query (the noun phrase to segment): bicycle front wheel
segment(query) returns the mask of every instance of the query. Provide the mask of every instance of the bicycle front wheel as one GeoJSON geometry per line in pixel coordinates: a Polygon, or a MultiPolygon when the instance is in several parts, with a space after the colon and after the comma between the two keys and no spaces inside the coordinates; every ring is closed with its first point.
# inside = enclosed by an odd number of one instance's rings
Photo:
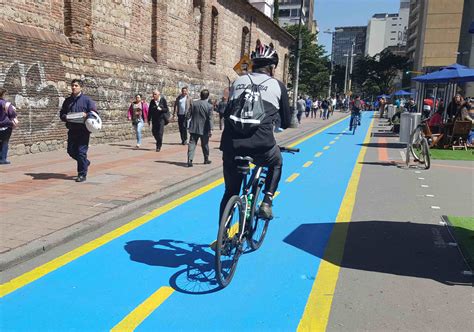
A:
{"type": "Polygon", "coordinates": [[[425,169],[429,169],[430,167],[430,157],[429,146],[426,138],[423,138],[421,144],[422,151],[423,157],[423,162],[425,166],[425,169]]]}
{"type": "Polygon", "coordinates": [[[236,195],[231,197],[226,206],[222,215],[218,232],[216,244],[215,257],[216,279],[221,287],[226,287],[233,278],[240,255],[242,251],[242,244],[241,239],[242,237],[244,217],[243,205],[239,196],[236,195]]]}
{"type": "Polygon", "coordinates": [[[263,188],[263,183],[258,183],[252,193],[253,195],[253,199],[251,208],[250,221],[251,233],[249,237],[249,244],[252,250],[257,250],[262,244],[266,234],[269,224],[269,220],[260,219],[258,216],[258,211],[262,202],[264,197],[263,188]]]}

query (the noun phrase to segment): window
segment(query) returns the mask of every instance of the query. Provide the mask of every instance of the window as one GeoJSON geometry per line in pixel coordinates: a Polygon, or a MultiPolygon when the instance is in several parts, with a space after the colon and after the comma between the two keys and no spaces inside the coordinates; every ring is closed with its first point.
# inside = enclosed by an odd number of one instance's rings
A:
{"type": "Polygon", "coordinates": [[[217,49],[218,29],[218,12],[216,8],[212,7],[211,28],[211,38],[210,59],[210,63],[212,64],[216,64],[217,54],[217,49]]]}
{"type": "Polygon", "coordinates": [[[279,16],[282,17],[289,17],[290,15],[290,10],[288,9],[283,9],[279,10],[279,16]]]}
{"type": "Polygon", "coordinates": [[[204,25],[202,12],[203,8],[201,0],[193,0],[193,13],[194,23],[196,27],[198,27],[197,39],[198,45],[198,51],[196,61],[199,70],[202,70],[203,46],[203,23],[204,25]]]}
{"type": "Polygon", "coordinates": [[[244,27],[242,30],[241,50],[241,57],[245,54],[251,55],[249,54],[250,50],[250,32],[248,27],[244,27]]]}
{"type": "Polygon", "coordinates": [[[291,9],[291,14],[290,16],[294,17],[298,17],[299,15],[299,9],[291,9]]]}

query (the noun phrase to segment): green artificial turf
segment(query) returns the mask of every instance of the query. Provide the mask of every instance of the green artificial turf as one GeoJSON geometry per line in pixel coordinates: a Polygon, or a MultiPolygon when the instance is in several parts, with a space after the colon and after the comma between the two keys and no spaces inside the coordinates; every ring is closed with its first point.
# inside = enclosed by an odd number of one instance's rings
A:
{"type": "Polygon", "coordinates": [[[461,160],[474,161],[474,151],[473,149],[465,150],[461,150],[443,149],[430,149],[430,153],[431,159],[448,160],[461,160]]]}
{"type": "Polygon", "coordinates": [[[474,217],[461,217],[449,216],[448,218],[450,223],[454,229],[455,236],[466,258],[469,262],[471,268],[474,267],[474,217]]]}

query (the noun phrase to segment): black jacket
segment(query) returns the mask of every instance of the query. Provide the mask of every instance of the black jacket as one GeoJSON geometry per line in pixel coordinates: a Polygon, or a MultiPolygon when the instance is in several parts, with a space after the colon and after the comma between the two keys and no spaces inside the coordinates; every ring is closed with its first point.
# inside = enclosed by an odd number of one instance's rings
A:
{"type": "Polygon", "coordinates": [[[165,116],[168,115],[169,111],[166,99],[165,98],[161,96],[159,100],[158,105],[153,98],[150,102],[148,113],[148,117],[147,121],[150,122],[150,121],[156,123],[160,121],[160,120],[164,120],[165,116]],[[160,106],[161,110],[157,108],[160,106]]]}

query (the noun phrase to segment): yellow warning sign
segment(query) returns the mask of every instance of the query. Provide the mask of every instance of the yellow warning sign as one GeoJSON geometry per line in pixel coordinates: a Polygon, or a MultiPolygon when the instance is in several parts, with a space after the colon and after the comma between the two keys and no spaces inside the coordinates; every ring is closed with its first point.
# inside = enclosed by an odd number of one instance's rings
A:
{"type": "Polygon", "coordinates": [[[243,75],[246,74],[252,70],[252,62],[248,54],[244,54],[240,60],[233,68],[235,72],[239,75],[243,75]]]}

